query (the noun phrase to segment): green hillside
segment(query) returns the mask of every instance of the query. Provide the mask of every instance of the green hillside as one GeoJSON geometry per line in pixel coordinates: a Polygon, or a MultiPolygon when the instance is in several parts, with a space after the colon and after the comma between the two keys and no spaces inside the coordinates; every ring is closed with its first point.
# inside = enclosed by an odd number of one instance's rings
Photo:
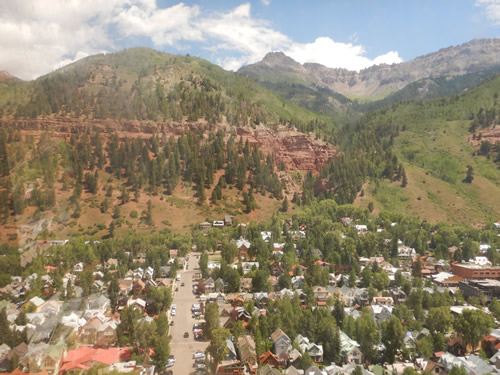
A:
{"type": "Polygon", "coordinates": [[[399,136],[394,138],[394,151],[404,163],[409,185],[405,188],[387,182],[371,183],[365,187],[365,196],[360,199],[361,204],[366,205],[374,199],[376,209],[387,209],[415,214],[431,222],[444,221],[478,224],[500,218],[500,171],[494,145],[489,156],[478,156],[478,146],[470,143],[471,134],[470,129],[478,114],[489,111],[490,121],[483,122],[484,128],[499,122],[496,114],[500,112],[498,97],[500,90],[500,76],[496,76],[483,84],[460,95],[438,99],[407,103],[394,104],[369,114],[366,123],[372,126],[384,124],[396,126],[400,129],[399,136]],[[473,169],[473,179],[471,183],[464,182],[469,165],[473,169]]]}
{"type": "Polygon", "coordinates": [[[56,114],[79,118],[166,121],[195,121],[202,119],[212,122],[225,122],[235,125],[290,123],[302,130],[322,129],[322,133],[330,133],[331,126],[319,120],[317,115],[291,102],[278,97],[248,78],[230,72],[199,58],[173,55],[146,48],[134,48],[111,54],[88,57],[36,80],[7,87],[0,87],[0,115],[18,118],[31,118],[56,114]]]}

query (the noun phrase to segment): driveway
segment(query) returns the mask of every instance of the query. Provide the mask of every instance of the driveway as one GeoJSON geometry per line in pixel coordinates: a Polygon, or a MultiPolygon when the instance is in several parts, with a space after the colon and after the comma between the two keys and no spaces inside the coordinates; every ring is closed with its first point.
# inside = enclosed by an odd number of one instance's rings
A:
{"type": "Polygon", "coordinates": [[[188,270],[178,271],[181,275],[181,280],[176,282],[179,291],[174,293],[173,304],[176,304],[176,316],[172,316],[175,325],[170,327],[170,334],[172,337],[170,344],[171,353],[175,358],[175,364],[171,369],[175,375],[186,375],[195,373],[193,354],[197,351],[205,351],[209,343],[204,341],[195,341],[193,336],[192,329],[194,323],[201,322],[192,318],[191,309],[193,303],[198,303],[199,301],[192,291],[193,284],[192,279],[194,274],[199,271],[198,258],[200,253],[191,253],[188,262],[188,270]],[[189,338],[184,338],[184,332],[188,332],[189,338]],[[181,286],[182,282],[186,286],[181,286]]]}

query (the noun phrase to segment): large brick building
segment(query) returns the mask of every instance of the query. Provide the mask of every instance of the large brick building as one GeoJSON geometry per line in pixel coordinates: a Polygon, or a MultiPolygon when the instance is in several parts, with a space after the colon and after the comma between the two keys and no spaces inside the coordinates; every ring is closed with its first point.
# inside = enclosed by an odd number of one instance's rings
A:
{"type": "Polygon", "coordinates": [[[500,266],[484,265],[477,264],[471,263],[456,263],[452,264],[452,273],[459,276],[465,279],[500,279],[500,266]]]}

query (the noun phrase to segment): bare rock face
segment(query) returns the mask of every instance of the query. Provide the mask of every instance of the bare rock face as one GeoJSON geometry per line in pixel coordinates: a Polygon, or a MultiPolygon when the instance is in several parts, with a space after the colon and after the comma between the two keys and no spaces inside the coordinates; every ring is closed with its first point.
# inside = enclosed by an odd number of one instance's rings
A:
{"type": "Polygon", "coordinates": [[[257,143],[262,151],[266,154],[273,155],[277,163],[283,162],[288,170],[296,170],[319,172],[320,168],[330,159],[335,156],[337,151],[334,147],[321,141],[312,139],[311,137],[300,132],[283,127],[279,127],[276,131],[259,125],[256,129],[250,128],[238,128],[237,134],[243,137],[244,140],[248,140],[250,144],[257,143]]]}
{"type": "Polygon", "coordinates": [[[110,134],[116,132],[121,138],[148,138],[155,134],[178,137],[186,130],[200,130],[206,134],[210,131],[224,130],[228,136],[232,130],[236,131],[237,135],[242,137],[244,141],[248,140],[250,144],[257,144],[262,152],[267,155],[272,155],[277,163],[283,162],[288,170],[298,170],[316,173],[330,159],[338,152],[334,146],[313,138],[301,132],[282,126],[277,126],[274,130],[263,125],[254,128],[250,127],[241,127],[233,128],[228,125],[197,122],[186,122],[180,123],[170,122],[160,123],[149,121],[127,120],[95,120],[89,119],[85,120],[63,117],[42,118],[19,120],[3,120],[0,125],[7,124],[15,125],[17,129],[26,133],[35,134],[45,131],[49,132],[53,138],[69,139],[70,135],[90,129],[95,132],[110,134]]]}
{"type": "Polygon", "coordinates": [[[241,68],[238,73],[256,78],[265,71],[268,74],[274,72],[292,72],[313,85],[329,89],[347,96],[374,96],[388,93],[401,89],[407,85],[418,80],[431,77],[464,75],[463,74],[472,73],[500,65],[500,39],[479,39],[457,46],[445,48],[433,53],[403,63],[390,65],[385,64],[373,66],[358,72],[345,69],[332,69],[316,63],[308,63],[301,65],[282,53],[270,53],[260,62],[241,68]]]}

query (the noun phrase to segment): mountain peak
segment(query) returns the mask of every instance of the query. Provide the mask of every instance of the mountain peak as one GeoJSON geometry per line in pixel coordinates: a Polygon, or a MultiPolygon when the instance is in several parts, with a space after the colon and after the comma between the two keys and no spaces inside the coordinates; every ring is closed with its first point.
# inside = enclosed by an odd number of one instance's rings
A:
{"type": "Polygon", "coordinates": [[[12,75],[9,72],[5,71],[0,71],[0,83],[4,83],[9,84],[18,83],[24,81],[19,78],[12,75]]]}
{"type": "Polygon", "coordinates": [[[278,67],[295,66],[293,67],[301,66],[301,64],[297,62],[290,57],[286,55],[282,52],[280,51],[276,51],[278,52],[273,52],[267,53],[261,62],[265,64],[271,66],[278,67]]]}

